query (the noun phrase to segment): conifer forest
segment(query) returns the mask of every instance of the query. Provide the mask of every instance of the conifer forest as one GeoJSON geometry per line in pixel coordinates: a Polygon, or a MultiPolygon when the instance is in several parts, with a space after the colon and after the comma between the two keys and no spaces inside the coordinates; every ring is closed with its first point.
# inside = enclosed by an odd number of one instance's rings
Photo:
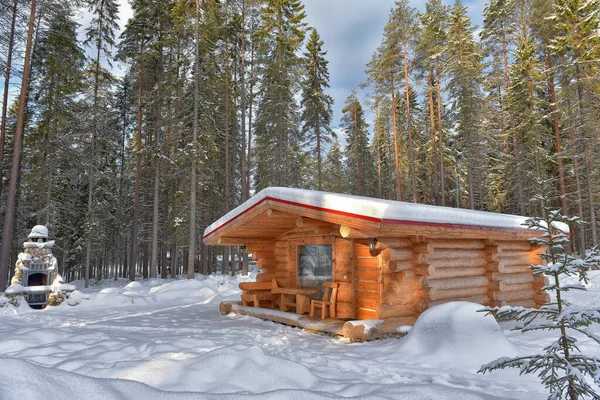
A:
{"type": "Polygon", "coordinates": [[[120,35],[118,0],[0,0],[0,68],[3,78],[0,142],[0,291],[5,288],[24,238],[33,225],[46,224],[56,242],[54,251],[65,280],[150,277],[241,270],[248,263],[239,247],[208,247],[201,244],[204,228],[258,191],[274,185],[345,193],[410,202],[532,216],[541,215],[544,206],[536,194],[540,178],[550,183],[553,206],[566,215],[578,215],[588,223],[572,228],[573,253],[579,254],[599,243],[600,156],[600,0],[488,0],[479,26],[473,24],[462,1],[428,0],[421,11],[409,0],[397,0],[380,35],[380,44],[364,68],[368,77],[343,101],[341,121],[334,121],[327,53],[318,31],[308,25],[302,0],[129,0],[133,13],[120,35]],[[82,27],[81,12],[93,16],[82,27]]]}

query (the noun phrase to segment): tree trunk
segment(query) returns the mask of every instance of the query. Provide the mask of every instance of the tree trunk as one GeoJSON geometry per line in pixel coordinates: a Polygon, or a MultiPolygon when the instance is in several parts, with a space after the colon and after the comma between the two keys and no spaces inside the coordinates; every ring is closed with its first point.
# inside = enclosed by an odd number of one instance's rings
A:
{"type": "MultiPolygon", "coordinates": [[[[160,182],[160,170],[161,158],[159,153],[153,157],[154,167],[154,183],[153,206],[152,241],[152,247],[150,271],[149,275],[153,278],[157,277],[159,252],[158,242],[159,228],[159,214],[160,182]]],[[[163,60],[163,49],[161,44],[158,50],[159,54],[157,80],[157,102],[155,121],[155,135],[154,140],[155,146],[155,152],[160,153],[161,148],[160,143],[162,119],[162,94],[163,60]]]]}
{"type": "Polygon", "coordinates": [[[14,37],[18,2],[15,0],[13,2],[11,25],[6,63],[6,69],[4,81],[4,84],[2,112],[0,126],[0,194],[2,189],[3,167],[3,163],[5,148],[6,121],[7,117],[8,101],[9,84],[11,72],[12,57],[14,41],[14,37]]]}
{"type": "Polygon", "coordinates": [[[196,21],[195,44],[194,82],[194,104],[192,134],[192,149],[193,147],[192,157],[190,179],[190,218],[188,259],[187,272],[187,279],[194,279],[194,270],[193,265],[195,257],[196,247],[196,181],[197,157],[198,115],[199,88],[198,83],[199,73],[199,69],[198,65],[200,61],[199,44],[200,0],[196,0],[196,21]]]}
{"type": "Polygon", "coordinates": [[[137,126],[136,149],[136,173],[135,188],[134,211],[132,226],[132,242],[129,277],[131,281],[135,281],[138,245],[137,241],[138,231],[138,222],[140,215],[140,199],[141,177],[141,158],[142,136],[142,128],[143,106],[142,102],[143,90],[143,44],[142,44],[139,58],[138,77],[138,97],[137,102],[138,106],[137,115],[137,126]]]}
{"type": "Polygon", "coordinates": [[[407,120],[407,129],[409,145],[409,163],[411,179],[411,185],[412,199],[413,203],[418,203],[415,169],[415,162],[413,141],[412,132],[412,120],[410,100],[409,72],[408,61],[407,45],[408,38],[405,37],[403,44],[404,73],[406,106],[407,120]]]}
{"type": "Polygon", "coordinates": [[[547,85],[550,98],[553,122],[553,130],[555,138],[556,148],[556,153],[559,155],[557,160],[559,172],[559,186],[561,211],[564,216],[568,214],[566,194],[566,189],[564,167],[564,160],[561,154],[562,151],[560,129],[560,123],[558,115],[558,111],[556,102],[556,98],[554,78],[552,71],[552,61],[550,53],[546,46],[545,50],[546,72],[548,73],[547,80],[547,85]]]}
{"type": "Polygon", "coordinates": [[[439,192],[440,181],[437,179],[436,166],[437,165],[436,158],[436,136],[435,117],[433,93],[433,84],[432,67],[430,62],[428,62],[428,90],[429,94],[428,98],[429,102],[429,108],[431,131],[431,165],[433,166],[432,171],[433,178],[432,179],[433,183],[432,190],[433,204],[440,205],[439,192]]]}
{"type": "Polygon", "coordinates": [[[245,21],[246,0],[241,0],[241,51],[240,93],[241,137],[242,137],[241,148],[241,161],[240,165],[241,179],[241,186],[242,202],[249,198],[249,191],[246,186],[248,183],[246,178],[247,174],[246,170],[247,166],[246,155],[246,84],[245,76],[246,72],[246,38],[245,21]]]}
{"type": "Polygon", "coordinates": [[[439,155],[438,155],[440,166],[439,165],[440,175],[439,177],[440,181],[440,190],[441,206],[445,206],[445,179],[444,150],[444,146],[442,118],[442,111],[441,88],[441,72],[439,66],[439,58],[436,57],[435,64],[436,75],[437,97],[438,138],[439,144],[439,155]]]}
{"type": "Polygon", "coordinates": [[[85,283],[86,289],[89,285],[89,269],[92,245],[91,240],[92,235],[91,228],[93,225],[93,192],[94,184],[95,162],[95,146],[97,135],[98,92],[100,67],[100,58],[102,45],[103,13],[100,11],[98,24],[99,28],[99,35],[96,41],[96,53],[94,79],[92,121],[92,133],[88,177],[88,194],[87,217],[89,226],[86,232],[86,238],[85,242],[86,246],[85,283]]]}
{"type": "Polygon", "coordinates": [[[251,58],[250,73],[249,80],[250,78],[249,95],[249,105],[248,128],[248,142],[247,160],[246,174],[247,172],[246,181],[246,199],[250,198],[251,176],[251,158],[252,136],[253,99],[254,97],[254,42],[252,42],[251,49],[251,58]]]}
{"type": "MultiPolygon", "coordinates": [[[[590,215],[590,222],[592,234],[592,247],[598,244],[597,229],[597,223],[595,213],[595,206],[592,177],[591,163],[589,151],[588,138],[586,126],[586,122],[584,109],[583,88],[580,66],[576,62],[575,66],[576,78],[576,84],[578,100],[580,124],[582,131],[580,137],[584,152],[584,166],[588,198],[588,203],[590,215]]],[[[579,58],[577,53],[575,56],[577,61],[579,58]]]]}
{"type": "Polygon", "coordinates": [[[392,96],[391,94],[393,132],[395,164],[396,180],[396,188],[397,186],[396,199],[402,202],[402,185],[400,172],[399,151],[398,141],[397,124],[397,119],[396,100],[394,82],[394,78],[392,75],[391,80],[391,88],[392,96]]]}
{"type": "Polygon", "coordinates": [[[31,5],[27,39],[25,56],[23,66],[22,82],[19,103],[17,121],[13,146],[13,153],[10,178],[3,227],[2,242],[0,246],[0,290],[4,290],[7,284],[10,247],[13,239],[13,224],[16,211],[15,207],[17,198],[17,185],[20,173],[20,164],[23,134],[25,122],[25,116],[31,59],[32,39],[34,27],[37,0],[32,0],[31,5]]]}

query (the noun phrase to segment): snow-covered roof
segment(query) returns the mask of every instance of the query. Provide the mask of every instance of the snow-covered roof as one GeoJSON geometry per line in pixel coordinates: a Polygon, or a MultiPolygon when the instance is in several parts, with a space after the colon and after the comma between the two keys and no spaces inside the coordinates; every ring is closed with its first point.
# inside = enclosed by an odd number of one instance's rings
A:
{"type": "MultiPolygon", "coordinates": [[[[520,231],[529,229],[523,225],[528,217],[465,209],[411,203],[351,195],[292,188],[271,187],[261,191],[244,203],[226,214],[205,229],[204,238],[224,228],[250,210],[268,200],[285,204],[338,214],[374,222],[393,224],[405,224],[478,229],[486,228],[503,230],[520,231]]],[[[560,224],[560,229],[568,233],[570,228],[565,224],[560,224]]]]}

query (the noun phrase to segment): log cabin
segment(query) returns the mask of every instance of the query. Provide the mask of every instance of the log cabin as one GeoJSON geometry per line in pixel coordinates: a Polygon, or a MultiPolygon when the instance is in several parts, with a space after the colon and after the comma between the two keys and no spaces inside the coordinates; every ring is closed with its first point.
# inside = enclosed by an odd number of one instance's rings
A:
{"type": "MultiPolygon", "coordinates": [[[[542,262],[539,254],[543,249],[531,244],[528,239],[543,232],[524,227],[525,217],[478,211],[409,203],[341,194],[289,188],[266,188],[206,228],[203,238],[206,245],[241,245],[253,258],[262,272],[257,277],[257,282],[274,282],[277,287],[318,289],[321,294],[324,282],[336,282],[338,288],[335,309],[336,322],[330,333],[342,334],[353,339],[370,339],[386,333],[399,332],[404,325],[412,325],[420,313],[433,306],[451,301],[467,301],[489,306],[512,306],[538,307],[549,300],[547,294],[540,289],[545,285],[544,277],[534,277],[528,266],[542,262]]],[[[233,311],[326,332],[321,322],[315,329],[306,317],[286,318],[282,313],[222,303],[221,312],[233,311]]],[[[568,232],[566,224],[560,228],[568,232]]]]}

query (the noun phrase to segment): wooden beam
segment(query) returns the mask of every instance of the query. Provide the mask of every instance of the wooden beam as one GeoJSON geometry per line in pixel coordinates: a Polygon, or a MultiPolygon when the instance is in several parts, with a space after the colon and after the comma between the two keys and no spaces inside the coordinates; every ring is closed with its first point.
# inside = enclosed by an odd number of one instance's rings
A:
{"type": "Polygon", "coordinates": [[[269,217],[277,217],[279,216],[290,217],[293,215],[291,214],[270,208],[266,211],[266,215],[269,217]]]}
{"type": "Polygon", "coordinates": [[[350,239],[371,239],[376,238],[378,234],[374,232],[362,231],[348,226],[342,225],[340,228],[340,233],[343,238],[350,239]]]}
{"type": "Polygon", "coordinates": [[[258,244],[267,243],[273,243],[274,239],[272,238],[267,238],[245,237],[247,238],[241,237],[220,237],[217,241],[217,245],[244,245],[254,243],[258,244]]]}

